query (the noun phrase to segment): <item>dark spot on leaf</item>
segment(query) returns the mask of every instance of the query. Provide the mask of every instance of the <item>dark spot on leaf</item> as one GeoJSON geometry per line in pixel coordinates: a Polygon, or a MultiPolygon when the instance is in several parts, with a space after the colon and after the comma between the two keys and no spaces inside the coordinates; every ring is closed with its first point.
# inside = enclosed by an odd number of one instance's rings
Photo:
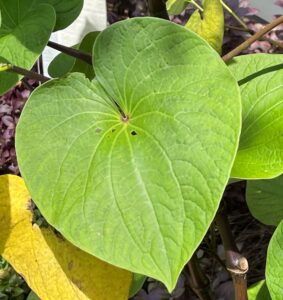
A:
{"type": "Polygon", "coordinates": [[[131,134],[132,135],[134,136],[138,134],[137,133],[136,131],[132,131],[131,134]]]}
{"type": "Polygon", "coordinates": [[[99,133],[103,130],[101,128],[96,128],[96,133],[99,133]]]}
{"type": "Polygon", "coordinates": [[[73,268],[73,261],[72,260],[68,262],[68,270],[70,270],[70,272],[73,268]]]}
{"type": "Polygon", "coordinates": [[[116,128],[113,128],[112,131],[113,134],[116,130],[116,128]]]}

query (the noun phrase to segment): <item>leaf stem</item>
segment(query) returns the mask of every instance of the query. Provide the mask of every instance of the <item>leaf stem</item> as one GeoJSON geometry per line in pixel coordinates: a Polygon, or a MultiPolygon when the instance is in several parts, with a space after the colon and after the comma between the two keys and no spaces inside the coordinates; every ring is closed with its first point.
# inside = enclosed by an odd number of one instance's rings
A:
{"type": "MultiPolygon", "coordinates": [[[[245,32],[252,35],[256,33],[256,32],[251,29],[247,28],[247,29],[239,27],[237,27],[229,25],[225,25],[226,28],[229,29],[237,31],[240,31],[245,32]]],[[[266,41],[273,45],[273,46],[277,47],[281,49],[283,49],[283,43],[280,42],[269,38],[263,37],[262,37],[258,40],[266,41]]]]}
{"type": "Polygon", "coordinates": [[[202,12],[203,12],[203,8],[195,1],[193,0],[188,1],[191,3],[198,9],[202,12]]]}
{"type": "Polygon", "coordinates": [[[247,25],[243,22],[243,21],[229,6],[222,0],[220,0],[221,3],[224,8],[239,22],[244,28],[248,29],[247,25]]]}
{"type": "Polygon", "coordinates": [[[240,254],[232,235],[229,222],[227,216],[222,212],[218,212],[215,218],[215,221],[219,231],[224,247],[225,251],[226,263],[226,268],[230,273],[233,280],[234,287],[235,291],[235,300],[248,300],[247,291],[247,286],[246,275],[248,271],[248,262],[246,258],[240,254]]]}
{"type": "Polygon", "coordinates": [[[30,79],[33,79],[41,82],[45,82],[49,80],[50,80],[50,78],[29,70],[19,67],[15,66],[11,64],[0,64],[0,71],[6,71],[22,75],[30,79]]]}
{"type": "Polygon", "coordinates": [[[195,253],[194,253],[187,265],[187,269],[189,270],[190,278],[189,276],[190,284],[190,285],[195,294],[202,300],[212,300],[212,297],[210,291],[210,284],[208,279],[203,272],[200,267],[198,259],[195,253]]]}
{"type": "Polygon", "coordinates": [[[70,47],[64,46],[54,42],[50,41],[48,41],[47,45],[52,48],[57,50],[70,56],[72,56],[81,60],[82,60],[88,64],[92,65],[92,57],[91,55],[87,53],[70,47]]]}
{"type": "Polygon", "coordinates": [[[169,18],[168,13],[166,8],[166,4],[164,0],[148,0],[148,4],[150,15],[158,18],[162,18],[168,20],[169,20],[169,18]]]}
{"type": "Polygon", "coordinates": [[[259,31],[257,32],[244,42],[234,49],[222,57],[222,59],[226,62],[230,60],[234,57],[239,54],[244,50],[248,48],[252,43],[258,40],[263,36],[274,28],[283,23],[283,16],[280,16],[267,25],[259,31]]]}

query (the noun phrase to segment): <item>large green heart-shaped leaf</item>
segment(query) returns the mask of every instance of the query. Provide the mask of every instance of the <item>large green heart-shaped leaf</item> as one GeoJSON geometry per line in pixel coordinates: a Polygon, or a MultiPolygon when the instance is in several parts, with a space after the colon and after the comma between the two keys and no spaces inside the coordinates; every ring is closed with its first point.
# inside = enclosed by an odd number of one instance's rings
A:
{"type": "Polygon", "coordinates": [[[263,223],[270,225],[278,225],[283,218],[283,177],[282,175],[276,178],[268,180],[258,180],[248,181],[247,185],[246,194],[246,198],[248,206],[253,216],[263,223]]]}
{"type": "Polygon", "coordinates": [[[267,286],[271,296],[272,300],[281,300],[283,293],[283,284],[282,286],[283,278],[283,220],[276,229],[271,239],[268,249],[267,255],[266,274],[266,280],[267,286]]]}
{"type": "Polygon", "coordinates": [[[283,89],[282,81],[283,73],[283,55],[265,54],[252,54],[238,57],[232,60],[229,66],[231,71],[239,82],[242,96],[243,116],[243,122],[239,148],[233,168],[231,176],[238,178],[248,178],[260,179],[276,177],[283,172],[283,89]]]}
{"type": "Polygon", "coordinates": [[[238,142],[240,127],[240,98],[237,83],[217,53],[203,40],[185,28],[164,20],[151,18],[136,18],[114,24],[99,35],[94,46],[94,66],[97,79],[91,82],[81,74],[74,73],[65,78],[48,82],[34,92],[26,105],[17,128],[16,145],[20,169],[34,200],[48,221],[73,243],[82,249],[117,266],[162,280],[171,291],[183,267],[203,238],[214,216],[231,170],[238,142]]]}
{"type": "MultiPolygon", "coordinates": [[[[0,8],[2,21],[0,28],[0,63],[5,63],[7,62],[27,69],[31,68],[43,50],[49,39],[55,23],[55,12],[51,5],[45,4],[31,5],[31,0],[0,0],[0,8]]],[[[1,72],[0,75],[0,94],[2,94],[14,85],[22,76],[13,73],[1,72]]]]}

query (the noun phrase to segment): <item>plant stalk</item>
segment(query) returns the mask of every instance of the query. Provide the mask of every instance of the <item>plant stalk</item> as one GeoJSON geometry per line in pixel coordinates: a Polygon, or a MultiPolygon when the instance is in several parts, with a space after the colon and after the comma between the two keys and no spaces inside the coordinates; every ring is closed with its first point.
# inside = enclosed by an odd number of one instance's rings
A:
{"type": "MultiPolygon", "coordinates": [[[[229,25],[225,25],[225,28],[237,31],[245,32],[251,35],[254,35],[256,32],[248,28],[248,29],[243,28],[229,25]]],[[[259,40],[263,41],[267,41],[268,42],[274,46],[279,48],[282,49],[283,49],[283,43],[280,42],[266,37],[262,37],[259,40]]]]}
{"type": "Polygon", "coordinates": [[[210,288],[210,284],[208,279],[202,271],[200,267],[198,259],[195,253],[190,260],[187,265],[187,269],[189,270],[190,278],[189,276],[190,286],[196,295],[202,300],[211,300],[213,299],[211,295],[210,288]]]}
{"type": "Polygon", "coordinates": [[[169,20],[168,12],[167,11],[166,6],[166,2],[163,0],[148,0],[148,4],[150,15],[158,18],[162,18],[168,20],[169,20]]]}
{"type": "Polygon", "coordinates": [[[198,9],[202,12],[203,12],[203,8],[195,1],[194,0],[190,0],[190,4],[191,3],[198,9]]]}
{"type": "Polygon", "coordinates": [[[92,65],[92,56],[89,54],[73,48],[67,47],[51,41],[48,41],[47,45],[52,48],[68,55],[79,59],[82,60],[88,64],[92,65]]]}
{"type": "Polygon", "coordinates": [[[22,75],[30,79],[33,79],[41,82],[45,82],[49,80],[50,80],[50,78],[37,73],[32,71],[27,70],[23,68],[19,67],[9,64],[1,64],[0,67],[0,72],[2,71],[6,71],[22,75]]]}
{"type": "Polygon", "coordinates": [[[244,50],[248,48],[251,44],[258,40],[263,36],[274,28],[283,23],[283,16],[280,16],[270,23],[268,24],[263,28],[248,39],[240,45],[222,57],[222,59],[226,62],[230,60],[234,57],[239,54],[244,50]]]}
{"type": "Polygon", "coordinates": [[[241,25],[246,29],[248,29],[247,25],[243,22],[241,18],[222,0],[220,0],[221,3],[225,10],[226,9],[241,25]]]}
{"type": "Polygon", "coordinates": [[[226,268],[230,273],[232,278],[235,291],[235,300],[248,300],[246,275],[248,271],[248,262],[246,258],[240,254],[240,253],[233,238],[227,216],[221,212],[218,212],[215,218],[215,221],[217,226],[224,246],[225,252],[226,264],[226,268]]]}

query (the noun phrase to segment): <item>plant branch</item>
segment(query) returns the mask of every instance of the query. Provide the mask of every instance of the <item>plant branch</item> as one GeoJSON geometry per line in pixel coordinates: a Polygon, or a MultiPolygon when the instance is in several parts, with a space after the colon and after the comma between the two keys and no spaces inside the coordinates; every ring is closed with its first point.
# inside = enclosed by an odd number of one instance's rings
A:
{"type": "Polygon", "coordinates": [[[163,0],[148,0],[148,4],[150,15],[155,17],[162,18],[168,20],[169,20],[168,12],[167,11],[166,6],[166,2],[163,0]]]}
{"type": "MultiPolygon", "coordinates": [[[[229,29],[237,31],[240,31],[245,32],[249,34],[254,35],[256,32],[251,29],[247,28],[247,29],[245,28],[237,27],[229,25],[225,25],[226,28],[229,29]]],[[[283,43],[280,42],[263,36],[258,40],[266,41],[273,45],[273,46],[277,47],[281,49],[283,49],[283,43]]]]}
{"type": "Polygon", "coordinates": [[[212,297],[210,291],[210,284],[208,278],[205,276],[200,267],[198,259],[195,253],[192,257],[190,260],[187,265],[187,267],[189,271],[190,277],[189,276],[190,285],[193,290],[198,297],[202,300],[212,300],[212,297]]]}
{"type": "Polygon", "coordinates": [[[81,60],[82,60],[88,64],[92,65],[92,56],[89,54],[73,48],[64,46],[54,42],[50,41],[48,41],[47,45],[52,48],[57,50],[70,56],[72,56],[81,60]]]}
{"type": "Polygon", "coordinates": [[[0,64],[0,72],[2,71],[6,71],[22,75],[30,79],[33,79],[41,82],[45,82],[49,80],[50,80],[50,78],[37,73],[32,71],[27,70],[23,68],[19,67],[9,64],[0,64]]]}
{"type": "Polygon", "coordinates": [[[233,280],[234,287],[235,291],[235,300],[248,300],[247,291],[247,286],[246,275],[248,271],[248,262],[246,258],[240,254],[240,253],[233,238],[227,216],[219,211],[215,217],[215,221],[217,226],[225,249],[226,265],[227,270],[229,271],[233,280]]]}
{"type": "Polygon", "coordinates": [[[222,57],[222,59],[226,62],[230,60],[234,57],[239,54],[244,50],[248,48],[251,44],[258,40],[263,36],[274,28],[283,23],[283,16],[276,18],[275,20],[268,24],[263,28],[252,36],[247,40],[237,47],[222,57]]]}

